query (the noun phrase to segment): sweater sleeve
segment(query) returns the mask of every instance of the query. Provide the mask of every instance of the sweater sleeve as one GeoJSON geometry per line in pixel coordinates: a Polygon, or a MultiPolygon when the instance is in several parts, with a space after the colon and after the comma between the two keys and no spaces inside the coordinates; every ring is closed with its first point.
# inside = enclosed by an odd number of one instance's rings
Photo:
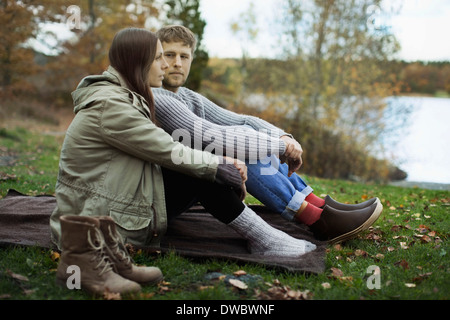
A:
{"type": "Polygon", "coordinates": [[[285,151],[285,143],[277,136],[275,137],[261,131],[257,131],[251,128],[243,126],[244,122],[238,125],[222,125],[211,122],[198,116],[191,111],[183,101],[173,94],[161,94],[160,91],[154,91],[156,117],[162,128],[171,135],[174,140],[181,140],[182,143],[195,149],[202,149],[221,156],[229,156],[243,161],[248,160],[250,161],[264,158],[270,155],[282,155],[285,151]]]}
{"type": "Polygon", "coordinates": [[[284,135],[290,135],[283,130],[260,118],[254,116],[239,114],[221,107],[219,106],[202,95],[195,92],[187,88],[183,87],[179,89],[184,99],[192,101],[195,103],[200,103],[203,110],[204,118],[209,121],[221,125],[234,125],[238,126],[243,125],[249,126],[258,131],[265,131],[269,134],[275,137],[280,137],[284,135]]]}

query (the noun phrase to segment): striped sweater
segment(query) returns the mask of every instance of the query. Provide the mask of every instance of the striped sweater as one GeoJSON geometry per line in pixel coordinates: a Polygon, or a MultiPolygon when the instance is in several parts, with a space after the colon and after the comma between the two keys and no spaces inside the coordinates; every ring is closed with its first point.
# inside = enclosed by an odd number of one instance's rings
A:
{"type": "Polygon", "coordinates": [[[200,149],[224,156],[229,156],[243,161],[247,160],[252,162],[258,159],[262,159],[270,155],[284,155],[286,145],[280,138],[285,132],[258,117],[238,114],[220,107],[198,93],[184,87],[180,87],[177,93],[160,88],[152,88],[155,104],[156,117],[160,126],[176,140],[196,149],[200,149]]]}

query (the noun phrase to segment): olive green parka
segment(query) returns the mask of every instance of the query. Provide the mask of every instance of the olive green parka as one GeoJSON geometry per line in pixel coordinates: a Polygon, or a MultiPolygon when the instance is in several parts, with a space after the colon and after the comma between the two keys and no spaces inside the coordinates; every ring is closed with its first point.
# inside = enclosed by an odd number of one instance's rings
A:
{"type": "Polygon", "coordinates": [[[167,222],[163,180],[161,166],[196,177],[211,181],[215,180],[218,164],[218,158],[210,153],[191,149],[173,140],[171,136],[152,122],[148,105],[142,96],[130,90],[118,72],[111,66],[101,75],[95,75],[84,78],[72,94],[75,116],[67,131],[61,151],[56,189],[57,206],[51,216],[50,223],[53,241],[59,247],[61,232],[59,217],[63,215],[85,215],[90,216],[109,215],[114,219],[125,241],[140,246],[159,246],[161,236],[166,232],[167,222]]]}

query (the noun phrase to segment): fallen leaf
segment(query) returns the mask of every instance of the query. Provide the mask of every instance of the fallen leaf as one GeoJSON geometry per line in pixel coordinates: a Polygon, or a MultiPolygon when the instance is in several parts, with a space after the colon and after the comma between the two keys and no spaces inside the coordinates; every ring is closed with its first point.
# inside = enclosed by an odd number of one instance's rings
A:
{"type": "Polygon", "coordinates": [[[423,225],[420,225],[419,228],[416,229],[417,231],[421,233],[425,233],[431,231],[429,228],[423,225]]]}
{"type": "Polygon", "coordinates": [[[230,279],[229,282],[230,284],[239,289],[244,290],[248,288],[248,286],[243,282],[237,279],[230,279]]]}
{"type": "Polygon", "coordinates": [[[170,282],[162,281],[158,284],[159,292],[162,293],[163,293],[167,291],[170,291],[170,288],[167,286],[170,285],[170,282]]]}
{"type": "Polygon", "coordinates": [[[52,250],[51,255],[50,257],[52,261],[58,261],[60,258],[60,253],[55,251],[53,251],[52,250]]]}
{"type": "Polygon", "coordinates": [[[289,290],[288,289],[287,293],[286,293],[289,298],[296,300],[300,298],[302,294],[302,292],[301,291],[289,290]]]}
{"type": "Polygon", "coordinates": [[[360,256],[367,257],[368,255],[369,254],[365,251],[360,249],[356,249],[358,250],[355,250],[354,254],[356,255],[354,256],[360,256]]]}
{"type": "Polygon", "coordinates": [[[11,180],[16,180],[17,178],[18,177],[14,174],[8,174],[1,172],[0,173],[0,180],[4,181],[11,180]]]}
{"type": "Polygon", "coordinates": [[[298,290],[294,290],[287,286],[282,286],[277,280],[277,284],[272,284],[272,287],[265,292],[261,292],[260,290],[255,290],[255,293],[258,299],[265,300],[307,300],[311,298],[312,294],[309,290],[302,291],[298,290]]]}
{"type": "Polygon", "coordinates": [[[246,275],[247,274],[246,271],[243,270],[239,270],[233,273],[236,277],[237,276],[246,275]]]}
{"type": "Polygon", "coordinates": [[[427,272],[429,273],[420,274],[417,277],[413,278],[413,282],[415,283],[419,283],[423,281],[423,280],[433,274],[431,273],[433,272],[427,272]]]}
{"type": "Polygon", "coordinates": [[[334,277],[339,278],[343,276],[343,272],[339,269],[334,267],[331,267],[332,275],[334,277]]]}
{"type": "Polygon", "coordinates": [[[6,270],[6,273],[12,278],[16,280],[22,281],[26,281],[26,282],[30,280],[25,276],[15,273],[10,270],[6,270]]]}
{"type": "Polygon", "coordinates": [[[416,287],[416,284],[412,283],[405,283],[405,286],[409,288],[413,288],[416,287]]]}
{"type": "Polygon", "coordinates": [[[169,287],[165,286],[159,286],[159,288],[161,292],[168,291],[170,290],[169,287]]]}
{"type": "Polygon", "coordinates": [[[112,292],[107,288],[106,288],[103,294],[103,298],[107,300],[121,300],[122,298],[120,294],[121,293],[112,292]]]}
{"type": "Polygon", "coordinates": [[[150,299],[154,297],[155,293],[153,292],[149,293],[145,293],[141,292],[140,295],[141,298],[146,299],[150,299]]]}
{"type": "Polygon", "coordinates": [[[324,289],[328,289],[332,287],[331,286],[330,283],[326,282],[322,283],[321,285],[324,289]]]}
{"type": "Polygon", "coordinates": [[[24,289],[23,292],[25,295],[30,295],[34,293],[36,291],[33,289],[24,289]]]}
{"type": "Polygon", "coordinates": [[[345,276],[338,278],[342,281],[346,281],[351,282],[353,281],[353,277],[351,276],[345,276]]]}
{"type": "Polygon", "coordinates": [[[393,264],[396,265],[400,265],[404,270],[409,269],[409,265],[407,261],[403,259],[399,261],[393,264]]]}
{"type": "Polygon", "coordinates": [[[400,242],[400,247],[405,250],[409,248],[410,247],[406,245],[406,242],[400,242]]]}
{"type": "Polygon", "coordinates": [[[375,258],[380,260],[383,259],[384,259],[384,255],[380,253],[379,253],[375,255],[375,258]]]}

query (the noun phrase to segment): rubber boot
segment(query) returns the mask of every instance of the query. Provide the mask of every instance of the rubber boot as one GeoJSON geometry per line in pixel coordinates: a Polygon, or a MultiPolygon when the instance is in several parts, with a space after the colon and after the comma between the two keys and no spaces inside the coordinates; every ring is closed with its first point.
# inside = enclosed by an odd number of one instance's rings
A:
{"type": "Polygon", "coordinates": [[[112,265],[105,252],[106,248],[106,244],[102,234],[99,228],[100,226],[99,220],[92,217],[84,216],[66,215],[60,217],[61,229],[61,255],[56,274],[57,283],[68,287],[67,280],[72,273],[68,271],[76,267],[80,272],[79,280],[82,289],[91,294],[100,296],[106,293],[114,293],[125,294],[138,292],[142,289],[139,284],[124,278],[113,271],[112,265]]]}
{"type": "Polygon", "coordinates": [[[375,203],[381,201],[377,198],[372,198],[361,203],[355,204],[347,204],[341,203],[335,200],[328,195],[327,195],[324,200],[325,200],[325,205],[327,205],[335,209],[337,209],[343,211],[350,211],[363,209],[371,206],[375,203]]]}
{"type": "Polygon", "coordinates": [[[121,235],[117,232],[114,220],[108,216],[98,217],[100,224],[100,229],[102,232],[108,248],[107,252],[110,259],[114,265],[115,271],[123,277],[141,284],[155,284],[159,282],[163,279],[163,275],[160,269],[156,267],[140,266],[136,266],[125,247],[121,235]]]}
{"type": "Polygon", "coordinates": [[[326,205],[325,206],[319,220],[310,226],[310,230],[314,233],[315,238],[319,240],[326,241],[330,244],[333,244],[345,241],[353,238],[363,231],[366,230],[378,219],[382,212],[383,208],[381,202],[377,201],[370,206],[358,210],[348,211],[339,210],[326,205]]]}

